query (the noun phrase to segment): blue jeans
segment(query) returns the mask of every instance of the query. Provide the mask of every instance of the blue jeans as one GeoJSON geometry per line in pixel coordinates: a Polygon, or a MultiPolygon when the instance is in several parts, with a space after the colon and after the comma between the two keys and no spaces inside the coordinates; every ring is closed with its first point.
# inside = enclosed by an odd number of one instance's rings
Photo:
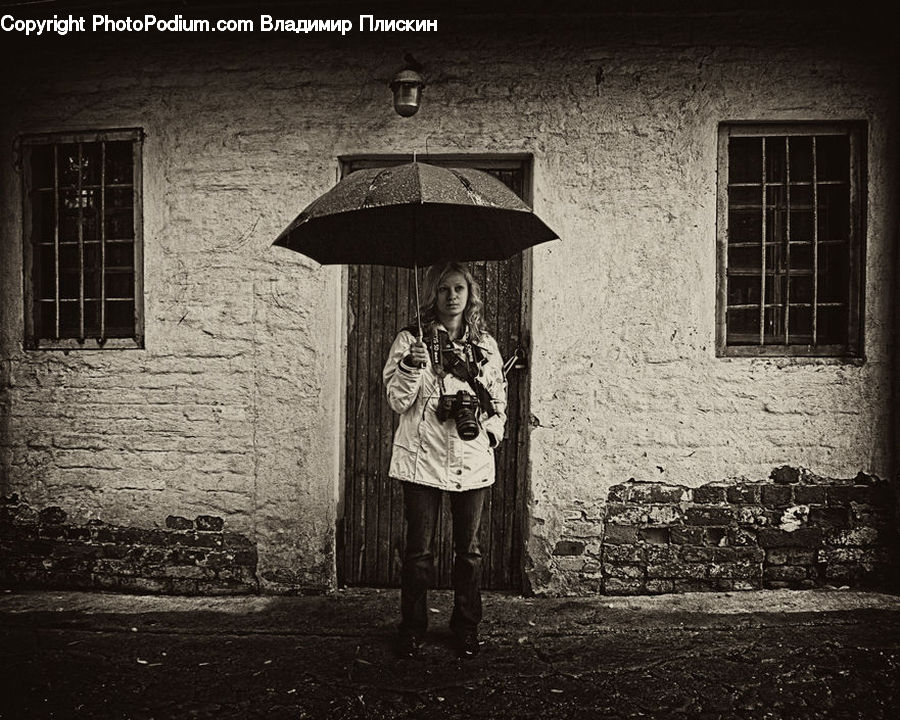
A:
{"type": "MultiPolygon", "coordinates": [[[[401,630],[423,634],[427,628],[428,614],[426,603],[427,591],[434,583],[434,547],[443,490],[408,482],[403,482],[405,514],[407,526],[406,543],[401,579],[401,630]]],[[[478,537],[484,500],[488,487],[469,491],[448,493],[450,498],[453,528],[454,562],[452,577],[454,592],[454,605],[449,627],[456,633],[475,629],[482,618],[481,582],[482,556],[479,548],[478,537]]]]}

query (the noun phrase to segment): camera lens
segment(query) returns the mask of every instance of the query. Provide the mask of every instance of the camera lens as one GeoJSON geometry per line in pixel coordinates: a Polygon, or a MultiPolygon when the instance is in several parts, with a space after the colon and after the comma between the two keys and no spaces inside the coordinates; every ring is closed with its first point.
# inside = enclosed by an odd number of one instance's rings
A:
{"type": "Polygon", "coordinates": [[[457,431],[460,438],[467,441],[476,438],[479,432],[477,419],[473,411],[467,408],[460,408],[455,419],[457,431]]]}

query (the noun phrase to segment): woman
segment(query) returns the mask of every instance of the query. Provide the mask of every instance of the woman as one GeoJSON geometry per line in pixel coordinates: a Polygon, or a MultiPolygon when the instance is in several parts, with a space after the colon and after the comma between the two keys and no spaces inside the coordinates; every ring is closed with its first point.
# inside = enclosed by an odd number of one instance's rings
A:
{"type": "Polygon", "coordinates": [[[403,329],[394,340],[382,374],[390,407],[401,415],[392,450],[390,476],[402,482],[407,531],[401,583],[401,620],[397,652],[407,657],[416,656],[427,626],[426,594],[434,575],[434,544],[442,494],[449,493],[453,520],[454,566],[452,575],[455,594],[450,625],[460,657],[473,657],[479,650],[477,627],[482,615],[480,586],[482,558],[477,539],[486,491],[495,481],[494,449],[503,437],[506,418],[506,386],[498,344],[485,330],[478,285],[467,268],[455,262],[429,267],[424,281],[424,300],[419,311],[424,334],[419,339],[416,325],[403,329]]]}

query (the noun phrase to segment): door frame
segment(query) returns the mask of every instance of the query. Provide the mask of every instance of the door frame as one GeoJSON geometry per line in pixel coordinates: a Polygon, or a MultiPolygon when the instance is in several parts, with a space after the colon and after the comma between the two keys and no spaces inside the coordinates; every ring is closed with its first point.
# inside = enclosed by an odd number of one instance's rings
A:
{"type": "MultiPolygon", "coordinates": [[[[524,474],[522,492],[514,519],[522,544],[517,572],[518,586],[510,590],[524,594],[529,587],[525,571],[531,516],[530,414],[532,397],[531,388],[532,329],[533,251],[530,247],[522,251],[522,265],[520,325],[522,337],[518,340],[527,357],[528,369],[520,391],[526,404],[517,438],[507,438],[507,442],[517,441],[517,469],[524,474]]],[[[338,155],[335,170],[337,183],[341,180],[350,166],[377,167],[387,162],[440,160],[442,164],[451,162],[460,167],[477,167],[488,164],[497,169],[520,169],[522,173],[523,200],[533,208],[534,190],[534,157],[532,153],[434,153],[413,155],[409,153],[353,153],[338,155]]],[[[340,296],[340,372],[338,454],[338,480],[336,484],[334,543],[335,578],[340,586],[345,573],[342,566],[344,556],[343,539],[346,492],[347,393],[348,377],[349,323],[348,313],[349,270],[347,265],[342,265],[340,296]]]]}

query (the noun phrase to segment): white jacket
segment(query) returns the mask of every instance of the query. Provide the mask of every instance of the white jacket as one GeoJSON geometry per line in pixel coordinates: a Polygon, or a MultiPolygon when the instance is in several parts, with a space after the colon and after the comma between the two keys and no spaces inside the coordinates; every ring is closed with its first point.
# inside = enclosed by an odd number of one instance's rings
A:
{"type": "MultiPolygon", "coordinates": [[[[435,412],[440,394],[439,378],[435,371],[430,357],[426,368],[410,368],[400,362],[416,338],[409,330],[402,330],[394,340],[383,371],[383,378],[389,406],[401,416],[394,437],[389,473],[391,477],[451,491],[463,491],[490,486],[495,480],[494,448],[503,438],[506,420],[507,384],[502,371],[502,359],[496,341],[486,333],[475,344],[481,349],[485,359],[479,370],[478,378],[491,395],[495,415],[479,412],[479,432],[477,437],[469,441],[460,439],[453,419],[440,423],[435,412]]],[[[444,378],[445,393],[452,396],[459,390],[472,393],[468,383],[448,373],[444,378]]],[[[464,347],[456,341],[457,348],[464,347]]]]}

